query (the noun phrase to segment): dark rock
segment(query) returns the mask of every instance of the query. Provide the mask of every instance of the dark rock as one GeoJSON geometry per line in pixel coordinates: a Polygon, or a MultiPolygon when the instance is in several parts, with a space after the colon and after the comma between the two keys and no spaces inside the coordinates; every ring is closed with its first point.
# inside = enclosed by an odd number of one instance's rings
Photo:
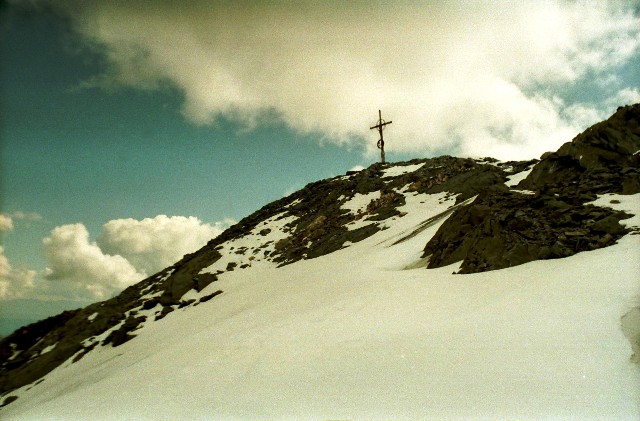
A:
{"type": "Polygon", "coordinates": [[[621,215],[617,214],[607,216],[592,224],[591,227],[592,230],[598,233],[606,233],[612,236],[620,236],[626,233],[627,229],[619,223],[619,219],[626,219],[621,215]]]}
{"type": "Polygon", "coordinates": [[[640,177],[637,173],[635,174],[627,174],[622,181],[622,194],[626,195],[630,195],[640,193],[640,177]]]}
{"type": "Polygon", "coordinates": [[[221,290],[219,290],[215,292],[202,297],[199,300],[200,303],[206,302],[219,295],[223,293],[223,291],[221,290]]]}
{"type": "Polygon", "coordinates": [[[97,346],[99,342],[95,342],[90,345],[86,347],[85,347],[73,357],[72,362],[72,363],[76,363],[78,361],[97,346]]]}
{"type": "Polygon", "coordinates": [[[189,299],[187,300],[181,300],[178,305],[178,308],[183,308],[192,304],[195,303],[196,300],[194,299],[189,299]]]}
{"type": "Polygon", "coordinates": [[[212,273],[201,273],[192,279],[194,284],[193,289],[199,292],[205,288],[212,283],[217,281],[218,279],[217,275],[212,273]]]}
{"type": "Polygon", "coordinates": [[[103,341],[102,345],[106,345],[111,344],[114,348],[128,341],[134,337],[134,335],[130,333],[134,330],[138,328],[138,326],[146,320],[146,317],[142,316],[137,317],[133,316],[129,316],[120,328],[110,333],[103,341]]]}
{"type": "Polygon", "coordinates": [[[174,271],[163,283],[161,287],[163,292],[160,298],[161,305],[171,305],[177,303],[182,296],[194,287],[194,283],[193,278],[198,276],[199,272],[204,268],[209,266],[219,259],[221,255],[218,251],[214,249],[215,245],[208,244],[198,252],[187,256],[174,265],[174,271]]]}
{"type": "Polygon", "coordinates": [[[510,192],[488,191],[479,195],[472,203],[457,210],[443,223],[438,231],[425,247],[423,257],[429,257],[428,268],[440,267],[462,261],[459,273],[472,273],[509,267],[535,260],[566,257],[581,251],[592,250],[609,244],[628,232],[618,221],[626,216],[617,212],[588,205],[572,205],[564,201],[562,206],[554,206],[551,212],[544,204],[544,198],[510,192]],[[586,220],[597,220],[593,223],[585,224],[586,220]],[[562,219],[556,215],[562,212],[562,219]]]}
{"type": "Polygon", "coordinates": [[[640,191],[640,177],[637,171],[640,164],[640,156],[634,153],[640,149],[640,128],[638,124],[640,113],[640,103],[620,108],[609,120],[596,124],[577,136],[570,142],[564,144],[556,153],[545,154],[526,179],[521,182],[517,187],[533,190],[543,191],[555,187],[566,188],[572,186],[576,191],[597,194],[604,192],[631,194],[640,191]]]}
{"type": "Polygon", "coordinates": [[[160,313],[161,314],[156,315],[155,319],[156,321],[161,319],[171,312],[175,310],[174,309],[172,306],[165,306],[160,313]]]}
{"type": "Polygon", "coordinates": [[[8,405],[18,399],[18,397],[14,395],[10,395],[5,398],[0,406],[0,408],[4,407],[4,406],[8,405]]]}
{"type": "Polygon", "coordinates": [[[157,306],[160,302],[160,300],[156,298],[152,298],[144,302],[142,308],[145,310],[149,310],[157,306]]]}
{"type": "Polygon", "coordinates": [[[372,201],[367,205],[366,212],[373,215],[366,219],[372,221],[381,221],[396,216],[400,213],[396,208],[405,204],[405,200],[404,196],[394,191],[388,191],[381,194],[381,197],[372,201]]]}

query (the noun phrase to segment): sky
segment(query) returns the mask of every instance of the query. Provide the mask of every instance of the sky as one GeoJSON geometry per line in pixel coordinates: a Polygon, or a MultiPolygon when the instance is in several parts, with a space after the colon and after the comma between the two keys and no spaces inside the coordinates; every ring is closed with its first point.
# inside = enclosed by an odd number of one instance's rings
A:
{"type": "Polygon", "coordinates": [[[0,335],[23,323],[108,297],[198,249],[226,227],[264,205],[314,181],[368,166],[379,159],[374,126],[379,108],[390,125],[385,128],[385,149],[388,162],[444,155],[528,159],[556,149],[585,128],[611,115],[618,106],[640,101],[640,1],[502,1],[296,2],[11,0],[0,5],[0,335]]]}

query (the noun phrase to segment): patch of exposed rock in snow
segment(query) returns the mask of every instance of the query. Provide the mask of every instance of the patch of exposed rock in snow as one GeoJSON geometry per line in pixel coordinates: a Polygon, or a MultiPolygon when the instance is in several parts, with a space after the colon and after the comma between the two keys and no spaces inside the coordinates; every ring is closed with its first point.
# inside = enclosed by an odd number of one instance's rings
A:
{"type": "MultiPolygon", "coordinates": [[[[484,158],[475,158],[474,161],[480,164],[487,165],[491,165],[497,167],[503,167],[504,163],[503,162],[493,158],[486,157],[484,158]]],[[[507,168],[504,169],[507,170],[507,168]]]]}
{"type": "Polygon", "coordinates": [[[347,210],[351,213],[355,215],[366,210],[368,204],[373,200],[380,198],[380,191],[375,191],[365,194],[356,193],[353,197],[341,205],[341,208],[347,210]]]}
{"type": "Polygon", "coordinates": [[[276,266],[270,260],[268,256],[275,250],[275,244],[280,240],[285,238],[290,234],[287,225],[293,223],[297,218],[289,214],[285,211],[271,217],[259,223],[249,234],[229,241],[220,246],[218,250],[222,257],[210,266],[201,270],[200,273],[221,273],[237,267],[262,266],[276,266]]]}

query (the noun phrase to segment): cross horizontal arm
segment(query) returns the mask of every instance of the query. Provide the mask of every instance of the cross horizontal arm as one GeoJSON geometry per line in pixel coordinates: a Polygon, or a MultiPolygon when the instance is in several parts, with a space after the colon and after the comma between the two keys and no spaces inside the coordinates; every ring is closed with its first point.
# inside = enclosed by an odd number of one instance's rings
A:
{"type": "Polygon", "coordinates": [[[388,124],[391,124],[392,122],[393,121],[389,121],[387,122],[383,122],[385,123],[378,124],[372,127],[370,127],[370,129],[379,128],[388,124]]]}

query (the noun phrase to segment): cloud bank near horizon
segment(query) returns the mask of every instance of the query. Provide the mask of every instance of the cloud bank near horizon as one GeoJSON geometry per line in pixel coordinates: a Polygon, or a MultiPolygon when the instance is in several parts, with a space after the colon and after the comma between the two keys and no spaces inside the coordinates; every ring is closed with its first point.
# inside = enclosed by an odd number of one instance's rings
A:
{"type": "Polygon", "coordinates": [[[69,16],[73,27],[87,45],[104,57],[109,68],[84,83],[88,86],[157,89],[169,84],[184,94],[183,115],[194,124],[213,124],[221,115],[253,128],[268,116],[276,115],[295,130],[340,143],[365,143],[370,152],[375,149],[373,126],[378,108],[395,123],[388,127],[388,150],[432,152],[444,151],[468,155],[515,159],[530,158],[557,147],[588,126],[611,114],[618,105],[640,101],[640,89],[625,85],[617,70],[640,58],[640,3],[611,1],[553,1],[491,3],[458,1],[434,4],[399,2],[372,6],[369,2],[326,3],[320,6],[310,3],[189,1],[87,2],[72,0],[42,1],[69,16]],[[575,94],[575,90],[600,92],[592,99],[575,94]]]}
{"type": "Polygon", "coordinates": [[[229,220],[213,224],[204,223],[195,217],[157,215],[153,218],[146,218],[140,221],[133,219],[112,220],[104,224],[97,241],[91,241],[89,232],[83,224],[67,224],[54,228],[48,237],[43,239],[43,248],[48,267],[40,273],[29,269],[12,267],[4,253],[4,249],[0,246],[0,300],[27,298],[50,300],[65,299],[90,301],[103,300],[176,262],[186,254],[194,252],[218,235],[233,221],[229,220]]]}

